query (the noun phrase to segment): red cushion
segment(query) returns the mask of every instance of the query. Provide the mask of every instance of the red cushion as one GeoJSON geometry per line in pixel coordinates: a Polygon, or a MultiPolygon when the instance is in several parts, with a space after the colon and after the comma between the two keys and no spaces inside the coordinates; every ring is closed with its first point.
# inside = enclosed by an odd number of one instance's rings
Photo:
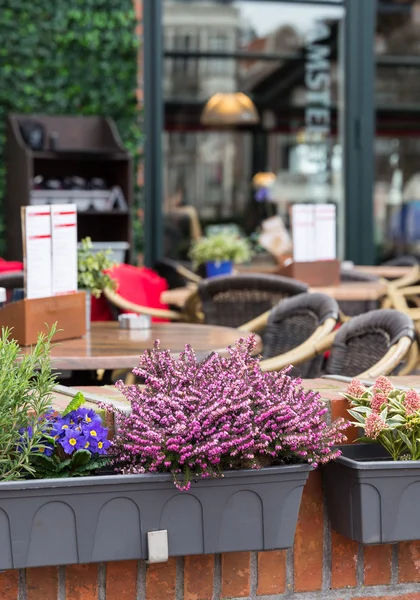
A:
{"type": "Polygon", "coordinates": [[[23,263],[18,261],[7,261],[1,258],[0,259],[0,272],[21,271],[23,270],[23,263]]]}
{"type": "MultiPolygon", "coordinates": [[[[145,267],[140,268],[130,265],[120,264],[109,271],[110,275],[117,280],[118,284],[117,292],[125,299],[136,304],[152,308],[166,309],[168,307],[160,302],[160,295],[169,288],[166,280],[162,278],[153,271],[145,267]]],[[[92,320],[112,320],[112,315],[105,301],[102,297],[99,301],[93,298],[92,305],[92,320]]],[[[152,322],[163,322],[163,319],[152,318],[152,322]]]]}

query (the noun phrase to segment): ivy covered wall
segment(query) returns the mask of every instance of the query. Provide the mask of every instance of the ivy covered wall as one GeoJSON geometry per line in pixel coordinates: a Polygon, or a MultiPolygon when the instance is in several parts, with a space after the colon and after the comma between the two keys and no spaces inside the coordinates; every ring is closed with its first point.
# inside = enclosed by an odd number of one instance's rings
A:
{"type": "Polygon", "coordinates": [[[128,150],[137,158],[141,142],[140,116],[136,98],[138,57],[138,43],[136,35],[136,20],[132,0],[2,0],[0,15],[0,229],[0,257],[4,252],[4,226],[3,213],[6,168],[4,152],[6,115],[10,113],[25,113],[109,116],[115,120],[122,139],[128,150]]]}

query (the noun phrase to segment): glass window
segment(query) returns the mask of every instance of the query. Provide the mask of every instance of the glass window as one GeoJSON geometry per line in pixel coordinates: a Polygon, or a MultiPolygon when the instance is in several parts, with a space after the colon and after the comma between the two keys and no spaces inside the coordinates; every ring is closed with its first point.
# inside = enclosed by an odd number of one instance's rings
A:
{"type": "Polygon", "coordinates": [[[420,105],[418,100],[420,96],[420,2],[416,0],[401,2],[387,0],[378,4],[376,40],[376,75],[375,90],[376,112],[375,168],[374,205],[376,229],[375,233],[379,259],[389,258],[402,253],[419,252],[420,240],[420,105]]]}
{"type": "MultiPolygon", "coordinates": [[[[278,214],[288,223],[290,206],[295,202],[335,202],[339,217],[339,245],[343,243],[343,206],[340,113],[343,80],[340,51],[344,8],[340,5],[287,2],[237,0],[223,1],[194,0],[187,3],[164,0],[165,61],[165,209],[168,223],[172,224],[180,206],[187,205],[196,209],[202,228],[219,223],[237,223],[247,235],[257,229],[264,218],[278,214]],[[216,92],[240,92],[251,97],[259,113],[259,122],[253,126],[204,127],[200,118],[205,103],[216,92]],[[253,175],[262,171],[273,171],[277,177],[275,184],[262,203],[252,184],[253,175]]],[[[180,258],[186,258],[185,239],[179,240],[173,253],[180,258]]]]}

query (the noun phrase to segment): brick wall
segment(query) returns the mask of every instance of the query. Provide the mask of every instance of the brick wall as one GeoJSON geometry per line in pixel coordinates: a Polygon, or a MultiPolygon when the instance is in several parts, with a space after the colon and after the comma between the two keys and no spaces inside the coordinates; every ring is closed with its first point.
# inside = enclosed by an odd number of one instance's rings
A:
{"type": "Polygon", "coordinates": [[[369,597],[408,600],[420,600],[420,542],[368,547],[363,547],[331,532],[322,501],[321,479],[318,473],[312,473],[304,491],[294,548],[289,550],[258,553],[232,553],[219,556],[201,556],[170,559],[168,563],[148,566],[143,561],[82,565],[54,568],[27,569],[26,572],[10,571],[0,573],[0,600],[218,600],[229,598],[272,600],[287,598],[294,600],[363,600],[369,597]]]}
{"type": "MultiPolygon", "coordinates": [[[[54,568],[28,569],[24,571],[7,571],[0,574],[0,600],[220,600],[230,598],[251,600],[364,600],[370,598],[410,600],[420,600],[420,542],[364,547],[348,540],[331,531],[322,499],[321,478],[319,472],[313,472],[304,490],[293,550],[258,553],[232,553],[219,556],[201,556],[170,559],[168,563],[147,566],[144,561],[82,565],[54,568]]],[[[311,383],[329,403],[332,418],[346,414],[346,401],[337,399],[338,386],[320,380],[311,383]]]]}

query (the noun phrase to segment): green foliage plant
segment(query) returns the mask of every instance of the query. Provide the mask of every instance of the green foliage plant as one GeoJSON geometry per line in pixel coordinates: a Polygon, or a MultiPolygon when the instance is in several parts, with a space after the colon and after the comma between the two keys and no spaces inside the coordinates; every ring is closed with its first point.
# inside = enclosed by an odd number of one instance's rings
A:
{"type": "Polygon", "coordinates": [[[190,257],[193,261],[194,265],[197,266],[210,262],[214,262],[218,263],[226,261],[230,261],[234,263],[241,263],[246,262],[251,259],[252,253],[251,246],[248,240],[228,233],[220,233],[207,237],[203,237],[192,244],[190,251],[190,257]]]}
{"type": "MultiPolygon", "coordinates": [[[[114,120],[125,147],[133,155],[136,171],[142,145],[141,124],[141,112],[137,102],[139,37],[136,33],[136,20],[133,0],[14,0],[1,0],[0,37],[0,202],[4,201],[6,165],[4,153],[6,116],[11,113],[57,115],[91,115],[109,117],[114,120]]],[[[4,226],[0,217],[0,242],[4,226]]],[[[0,244],[0,256],[5,248],[0,244]]]]}
{"type": "Polygon", "coordinates": [[[40,333],[36,344],[28,354],[22,355],[19,345],[11,336],[11,330],[2,327],[0,342],[0,481],[18,480],[35,474],[35,470],[31,460],[44,444],[44,431],[41,418],[46,413],[51,405],[53,388],[56,384],[56,378],[52,370],[50,354],[51,341],[56,329],[55,324],[47,334],[40,333]]]}
{"type": "Polygon", "coordinates": [[[99,298],[105,289],[116,290],[117,283],[106,271],[116,264],[109,259],[112,250],[108,250],[96,252],[93,251],[93,245],[91,239],[88,237],[82,240],[80,249],[78,251],[78,285],[79,289],[90,291],[95,298],[99,298]]]}
{"type": "Polygon", "coordinates": [[[390,380],[385,377],[379,377],[371,388],[367,388],[357,380],[353,380],[344,395],[350,403],[351,407],[348,412],[354,420],[352,424],[364,430],[364,436],[356,440],[360,442],[379,444],[384,447],[394,461],[405,460],[420,460],[420,394],[415,390],[400,390],[394,386],[390,380]]]}

